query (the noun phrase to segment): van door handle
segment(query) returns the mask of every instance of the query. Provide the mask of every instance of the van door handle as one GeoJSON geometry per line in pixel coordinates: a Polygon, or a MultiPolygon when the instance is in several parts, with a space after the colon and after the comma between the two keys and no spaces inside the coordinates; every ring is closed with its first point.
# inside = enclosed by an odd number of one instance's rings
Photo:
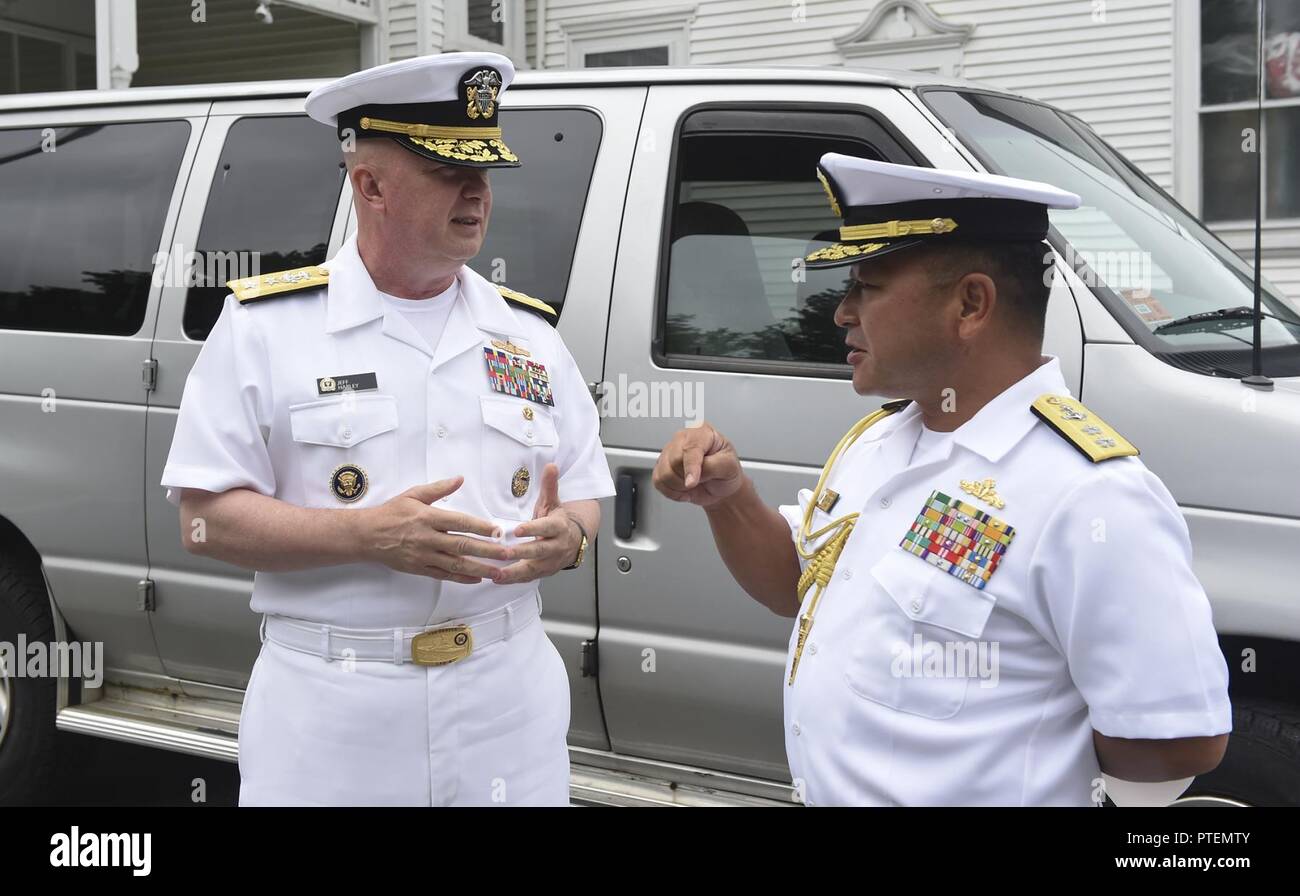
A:
{"type": "Polygon", "coordinates": [[[619,473],[616,478],[615,534],[619,539],[626,540],[631,538],[636,525],[637,486],[634,476],[629,473],[619,473]]]}

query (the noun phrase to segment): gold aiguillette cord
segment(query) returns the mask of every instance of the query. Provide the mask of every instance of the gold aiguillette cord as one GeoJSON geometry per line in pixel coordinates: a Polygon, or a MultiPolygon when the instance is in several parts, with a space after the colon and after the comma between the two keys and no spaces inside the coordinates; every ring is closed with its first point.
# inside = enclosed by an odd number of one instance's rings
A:
{"type": "Polygon", "coordinates": [[[859,514],[855,512],[836,519],[815,531],[810,531],[813,512],[822,494],[831,469],[841,454],[868,428],[900,408],[895,407],[878,410],[859,421],[840,439],[823,468],[815,489],[805,509],[796,544],[796,548],[802,558],[809,560],[798,581],[797,592],[801,606],[809,589],[815,584],[816,590],[806,609],[799,618],[797,640],[787,686],[793,684],[803,650],[812,627],[816,609],[833,574],[835,566],[852,532],[859,514]],[[812,541],[829,534],[828,540],[819,548],[814,550],[806,546],[812,541]]]}

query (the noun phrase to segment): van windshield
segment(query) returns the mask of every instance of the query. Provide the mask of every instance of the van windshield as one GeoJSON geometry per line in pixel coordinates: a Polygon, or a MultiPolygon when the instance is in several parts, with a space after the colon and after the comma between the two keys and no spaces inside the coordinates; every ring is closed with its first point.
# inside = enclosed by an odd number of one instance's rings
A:
{"type": "MultiPolygon", "coordinates": [[[[1240,377],[1249,373],[1253,315],[1175,324],[1187,316],[1240,306],[1253,307],[1253,269],[1079,120],[1044,105],[986,93],[930,89],[920,91],[921,98],[966,147],[993,173],[1045,182],[1081,195],[1082,206],[1074,210],[1050,210],[1052,244],[1137,342],[1170,364],[1201,373],[1240,377]]],[[[1264,373],[1274,376],[1300,376],[1300,308],[1264,280],[1262,307],[1266,316],[1261,326],[1264,373]]]]}

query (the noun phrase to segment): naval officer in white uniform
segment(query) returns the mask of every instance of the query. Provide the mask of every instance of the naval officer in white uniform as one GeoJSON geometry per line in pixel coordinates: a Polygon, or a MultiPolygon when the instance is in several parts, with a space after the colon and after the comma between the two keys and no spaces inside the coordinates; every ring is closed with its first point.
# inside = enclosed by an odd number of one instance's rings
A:
{"type": "Polygon", "coordinates": [[[496,54],[457,53],[393,63],[346,77],[309,95],[307,114],[337,128],[353,191],[358,231],[327,264],[230,282],[233,290],[189,377],[162,483],[180,510],[182,538],[188,549],[256,571],[251,609],[264,616],[263,645],[248,685],[240,722],[241,804],[564,805],[568,795],[569,690],[564,664],[540,625],[539,579],[578,564],[599,524],[598,498],[614,494],[593,402],[544,302],[493,285],[466,266],[482,245],[492,207],[487,168],[520,164],[503,139],[496,114],[514,73],[510,61],[496,54]],[[205,541],[194,541],[195,519],[204,520],[205,541]]]}
{"type": "Polygon", "coordinates": [[[855,426],[835,448],[816,487],[777,511],[763,504],[726,437],[706,425],[676,434],[656,465],[655,484],[664,495],[704,506],[722,558],[745,591],[780,615],[795,616],[783,680],[786,748],[798,795],[811,805],[1095,805],[1107,787],[1117,803],[1166,802],[1221,760],[1230,726],[1227,674],[1204,591],[1192,573],[1188,530],[1170,493],[1137,457],[1137,449],[1069,394],[1057,360],[1041,354],[1050,261],[1047,208],[1076,208],[1079,198],[1047,185],[988,175],[940,171],[827,154],[818,172],[836,214],[844,218],[839,241],[807,256],[809,267],[850,267],[851,285],[838,308],[856,393],[896,398],[855,426]]]}

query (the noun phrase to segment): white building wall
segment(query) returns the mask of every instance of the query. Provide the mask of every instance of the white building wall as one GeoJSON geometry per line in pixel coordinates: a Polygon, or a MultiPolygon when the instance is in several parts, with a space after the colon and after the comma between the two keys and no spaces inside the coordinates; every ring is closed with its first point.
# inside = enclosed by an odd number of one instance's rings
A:
{"type": "MultiPolygon", "coordinates": [[[[928,0],[928,7],[944,24],[974,27],[963,47],[957,76],[1048,102],[1080,117],[1185,205],[1196,208],[1195,198],[1177,192],[1197,189],[1196,184],[1176,183],[1174,2],[1194,5],[1195,0],[928,0]]],[[[569,65],[568,26],[590,26],[593,21],[623,21],[639,13],[694,6],[687,53],[689,64],[842,66],[850,63],[834,42],[861,27],[878,4],[875,0],[627,0],[545,0],[544,68],[564,68],[569,65]]],[[[1271,233],[1266,245],[1264,275],[1293,296],[1300,292],[1300,233],[1271,233]]],[[[399,7],[424,6],[431,48],[441,48],[442,0],[391,0],[390,21],[399,7]]],[[[539,0],[526,0],[526,64],[533,65],[539,51],[537,29],[539,0]]],[[[390,39],[394,58],[414,54],[409,36],[399,44],[395,27],[390,39]]],[[[1231,234],[1228,241],[1240,253],[1249,258],[1249,241],[1231,234]]]]}

